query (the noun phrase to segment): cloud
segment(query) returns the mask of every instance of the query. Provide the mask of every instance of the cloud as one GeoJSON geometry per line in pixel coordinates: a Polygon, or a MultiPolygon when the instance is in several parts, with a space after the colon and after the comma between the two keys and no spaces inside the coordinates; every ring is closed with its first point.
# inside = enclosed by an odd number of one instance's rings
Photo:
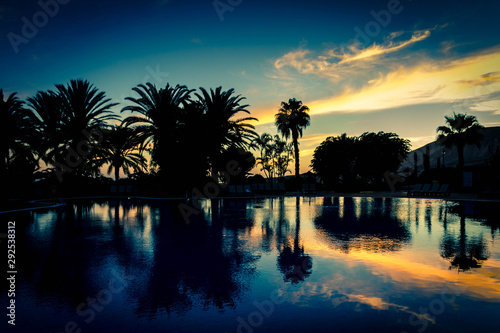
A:
{"type": "Polygon", "coordinates": [[[190,40],[191,43],[199,45],[203,45],[203,41],[202,43],[201,39],[197,38],[194,38],[190,40]]]}
{"type": "Polygon", "coordinates": [[[424,30],[422,31],[415,31],[410,39],[405,41],[395,42],[393,40],[394,37],[400,36],[400,34],[391,34],[388,40],[385,44],[378,45],[374,43],[373,45],[365,49],[360,50],[354,46],[350,47],[354,54],[350,54],[336,55],[337,56],[341,56],[342,59],[339,63],[339,65],[350,62],[357,61],[366,60],[370,58],[398,51],[410,45],[423,40],[430,36],[430,30],[424,30]]]}
{"type": "Polygon", "coordinates": [[[382,62],[386,62],[383,56],[399,51],[411,45],[424,40],[430,36],[430,30],[418,30],[411,33],[411,36],[407,39],[395,40],[408,34],[404,32],[398,32],[390,34],[383,43],[379,44],[374,43],[370,46],[366,48],[359,48],[359,44],[352,44],[346,47],[340,47],[324,50],[321,55],[316,55],[313,51],[302,48],[288,53],[274,61],[274,68],[283,74],[285,70],[292,68],[301,74],[311,74],[337,81],[351,75],[354,71],[359,72],[382,62]]]}
{"type": "Polygon", "coordinates": [[[491,48],[482,52],[454,59],[434,59],[427,56],[420,55],[418,60],[413,62],[396,57],[385,59],[384,63],[396,63],[375,71],[360,71],[360,63],[367,62],[369,58],[377,57],[388,52],[394,52],[412,41],[420,40],[428,34],[419,33],[406,42],[381,46],[373,46],[358,52],[354,55],[346,56],[335,64],[327,64],[325,59],[311,57],[312,51],[300,50],[287,54],[274,63],[278,70],[284,70],[286,66],[291,66],[301,73],[314,75],[323,78],[327,77],[330,81],[331,90],[342,92],[322,98],[317,98],[307,103],[311,110],[311,115],[335,112],[340,113],[367,112],[413,105],[433,103],[455,103],[464,99],[469,101],[469,111],[474,109],[474,104],[481,103],[491,107],[491,103],[484,104],[490,100],[498,100],[487,95],[500,91],[500,47],[491,48]],[[348,79],[339,79],[345,75],[348,79]]]}

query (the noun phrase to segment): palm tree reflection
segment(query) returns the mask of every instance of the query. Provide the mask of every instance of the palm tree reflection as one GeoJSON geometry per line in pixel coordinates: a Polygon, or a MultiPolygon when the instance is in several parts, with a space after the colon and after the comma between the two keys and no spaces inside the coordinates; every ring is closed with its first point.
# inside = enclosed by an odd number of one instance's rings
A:
{"type": "Polygon", "coordinates": [[[290,245],[287,238],[284,243],[278,243],[278,249],[280,253],[277,260],[278,267],[284,276],[284,281],[296,284],[301,281],[304,281],[306,277],[310,276],[312,272],[312,258],[305,254],[304,247],[300,245],[299,237],[300,233],[300,198],[296,197],[296,222],[293,249],[290,245]]]}
{"type": "Polygon", "coordinates": [[[241,206],[239,202],[226,202],[222,204],[212,199],[212,216],[210,221],[202,214],[191,216],[190,223],[186,224],[174,205],[161,204],[158,211],[160,222],[154,226],[155,241],[154,263],[144,290],[136,291],[139,305],[138,311],[153,316],[159,311],[185,313],[197,304],[205,307],[214,306],[221,310],[228,307],[234,308],[255,272],[255,262],[258,258],[245,249],[246,247],[240,235],[245,230],[250,227],[252,222],[247,219],[245,205],[241,206]]]}
{"type": "Polygon", "coordinates": [[[449,269],[456,269],[460,272],[470,271],[471,269],[480,268],[483,261],[487,260],[489,257],[488,248],[482,236],[467,236],[466,229],[466,224],[464,210],[464,204],[450,207],[449,209],[460,216],[460,234],[457,240],[446,228],[441,243],[441,256],[451,263],[449,269]]]}

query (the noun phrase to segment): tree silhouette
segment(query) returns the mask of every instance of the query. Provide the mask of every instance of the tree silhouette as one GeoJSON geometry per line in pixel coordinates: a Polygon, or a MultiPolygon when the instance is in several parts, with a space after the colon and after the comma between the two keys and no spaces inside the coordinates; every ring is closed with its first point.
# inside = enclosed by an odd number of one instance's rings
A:
{"type": "Polygon", "coordinates": [[[293,98],[286,102],[282,102],[279,111],[275,116],[275,123],[280,133],[287,139],[291,136],[293,141],[295,156],[295,172],[297,185],[298,187],[300,179],[299,152],[298,142],[299,136],[302,137],[303,129],[310,125],[309,108],[294,98],[293,98]]]}
{"type": "Polygon", "coordinates": [[[272,146],[273,165],[276,173],[277,177],[281,178],[285,176],[287,172],[292,172],[288,168],[289,164],[293,159],[293,143],[285,141],[280,140],[279,135],[275,135],[274,142],[272,146]]]}
{"type": "Polygon", "coordinates": [[[86,80],[77,79],[79,80],[71,80],[67,86],[60,84],[56,84],[57,92],[58,96],[61,100],[61,104],[64,117],[63,129],[66,138],[69,139],[68,146],[73,147],[77,145],[82,139],[88,139],[81,133],[84,131],[100,130],[107,125],[107,121],[117,121],[121,119],[109,109],[115,106],[119,103],[110,103],[111,99],[105,97],[105,92],[101,92],[86,80]]]}
{"type": "Polygon", "coordinates": [[[36,141],[36,137],[30,132],[31,124],[27,111],[24,107],[24,103],[13,93],[8,96],[4,96],[4,92],[0,88],[0,114],[4,128],[0,132],[0,185],[2,189],[8,189],[8,191],[2,191],[1,197],[3,199],[19,190],[20,194],[24,195],[23,191],[26,191],[27,186],[30,186],[33,179],[33,174],[38,167],[38,164],[29,143],[36,141]]]}
{"type": "Polygon", "coordinates": [[[439,126],[437,129],[438,134],[437,138],[446,148],[457,147],[458,157],[458,169],[463,171],[464,161],[464,149],[465,145],[475,145],[480,148],[480,143],[483,136],[480,132],[480,129],[485,128],[479,124],[475,116],[460,113],[458,114],[454,113],[452,117],[448,116],[445,116],[446,122],[446,126],[439,126]]]}
{"type": "Polygon", "coordinates": [[[379,185],[386,172],[390,172],[395,173],[409,152],[411,144],[409,140],[401,138],[395,133],[379,131],[380,132],[364,132],[359,138],[359,152],[357,156],[357,170],[361,177],[369,184],[379,185]]]}
{"type": "Polygon", "coordinates": [[[284,177],[286,173],[291,171],[288,168],[289,163],[293,160],[293,144],[286,141],[281,140],[279,135],[275,135],[274,137],[267,133],[264,133],[252,141],[252,148],[256,149],[260,153],[260,157],[257,158],[257,165],[261,165],[261,171],[263,171],[268,179],[272,181],[275,175],[278,177],[284,177]]]}
{"type": "Polygon", "coordinates": [[[6,98],[6,100],[2,89],[0,89],[0,114],[2,117],[2,123],[4,127],[0,133],[0,152],[1,156],[0,161],[0,171],[2,176],[5,176],[9,164],[19,156],[24,156],[28,148],[26,143],[29,127],[29,120],[23,102],[17,97],[15,92],[11,94],[6,98]]]}
{"type": "Polygon", "coordinates": [[[109,109],[119,103],[110,103],[110,99],[106,97],[105,92],[100,91],[86,80],[77,79],[70,81],[68,85],[56,84],[56,91],[40,92],[32,98],[28,99],[31,110],[31,117],[37,132],[46,142],[39,145],[37,149],[43,160],[49,163],[53,162],[54,158],[58,158],[60,164],[68,164],[62,159],[70,152],[77,152],[81,150],[82,141],[87,144],[86,156],[72,168],[76,176],[81,176],[87,174],[98,175],[100,172],[94,159],[96,146],[102,139],[102,133],[105,129],[108,121],[116,121],[121,119],[109,109]],[[101,135],[95,135],[98,130],[101,135]]]}
{"type": "Polygon", "coordinates": [[[335,187],[340,186],[342,180],[342,187],[348,187],[351,191],[356,177],[355,164],[356,156],[358,152],[357,146],[358,138],[354,137],[349,137],[345,133],[336,137],[329,137],[324,141],[315,149],[311,163],[312,170],[321,177],[325,185],[329,187],[335,187]]]}
{"type": "Polygon", "coordinates": [[[252,148],[256,149],[260,153],[260,157],[257,158],[257,165],[261,165],[261,171],[263,171],[268,179],[271,179],[272,175],[272,165],[270,162],[269,150],[270,150],[273,139],[271,135],[267,133],[263,133],[252,141],[252,148]]]}
{"type": "Polygon", "coordinates": [[[33,143],[32,148],[36,150],[41,160],[48,164],[55,160],[64,160],[65,144],[66,139],[63,134],[66,119],[65,115],[62,111],[62,102],[60,97],[55,93],[51,91],[45,92],[39,91],[36,95],[27,99],[28,105],[30,108],[30,117],[33,127],[33,133],[37,136],[37,140],[33,143]]]}
{"type": "Polygon", "coordinates": [[[124,172],[128,177],[130,174],[130,168],[137,172],[147,167],[146,160],[137,150],[140,143],[137,139],[134,131],[130,128],[119,126],[115,126],[107,135],[98,149],[97,155],[101,165],[105,164],[109,164],[107,172],[109,175],[114,168],[115,181],[119,181],[119,174],[121,168],[124,172]]]}
{"type": "Polygon", "coordinates": [[[388,172],[396,172],[402,161],[409,151],[410,147],[409,140],[399,138],[398,134],[381,132],[376,133],[372,132],[366,132],[358,137],[348,137],[345,133],[337,137],[329,137],[324,141],[315,149],[311,163],[311,167],[322,179],[325,184],[330,187],[341,187],[342,190],[353,190],[354,186],[364,180],[365,185],[379,185],[384,176],[388,172]]]}
{"type": "Polygon", "coordinates": [[[214,90],[210,88],[210,93],[205,89],[200,87],[202,94],[195,94],[201,103],[204,113],[206,128],[209,132],[206,138],[206,143],[208,159],[212,170],[212,177],[217,180],[219,171],[217,167],[217,161],[220,156],[228,147],[233,146],[244,149],[249,148],[253,140],[258,135],[254,132],[255,127],[246,121],[258,120],[253,117],[248,117],[233,119],[239,112],[251,114],[246,108],[250,105],[243,105],[239,104],[246,98],[239,95],[234,95],[234,89],[230,89],[226,91],[222,91],[222,87],[219,87],[214,90]]]}
{"type": "Polygon", "coordinates": [[[172,172],[173,165],[171,165],[171,149],[177,149],[179,142],[179,134],[182,124],[180,121],[183,110],[190,101],[190,93],[194,90],[190,90],[185,86],[177,85],[174,87],[167,84],[165,88],[158,89],[155,85],[148,83],[146,85],[140,84],[132,89],[141,97],[137,98],[129,97],[125,99],[132,102],[137,105],[125,106],[121,112],[129,111],[133,113],[138,113],[139,116],[130,116],[124,119],[123,124],[134,129],[138,139],[142,144],[142,150],[149,146],[152,150],[152,160],[159,165],[160,170],[160,174],[163,180],[172,172]]]}

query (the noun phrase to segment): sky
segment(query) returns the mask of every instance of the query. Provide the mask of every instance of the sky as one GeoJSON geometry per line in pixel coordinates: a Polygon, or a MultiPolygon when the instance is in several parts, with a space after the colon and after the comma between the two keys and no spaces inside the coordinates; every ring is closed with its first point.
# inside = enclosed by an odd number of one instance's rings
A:
{"type": "Polygon", "coordinates": [[[226,90],[231,88],[244,97],[251,115],[260,119],[255,124],[257,133],[277,134],[273,119],[282,102],[296,97],[310,108],[311,123],[300,140],[301,172],[308,172],[313,151],[326,137],[346,133],[351,136],[380,131],[392,132],[411,140],[413,150],[435,140],[437,126],[444,125],[444,116],[457,112],[472,114],[485,126],[500,126],[500,37],[498,25],[499,1],[465,1],[389,0],[337,1],[185,0],[101,1],[65,0],[15,1],[3,0],[0,4],[0,88],[8,93],[15,92],[23,99],[34,95],[37,91],[53,89],[56,83],[68,83],[71,79],[86,78],[120,106],[114,109],[117,113],[128,103],[124,98],[135,94],[131,89],[141,83],[151,82],[159,86],[182,84],[192,89],[222,87],[226,90]]]}

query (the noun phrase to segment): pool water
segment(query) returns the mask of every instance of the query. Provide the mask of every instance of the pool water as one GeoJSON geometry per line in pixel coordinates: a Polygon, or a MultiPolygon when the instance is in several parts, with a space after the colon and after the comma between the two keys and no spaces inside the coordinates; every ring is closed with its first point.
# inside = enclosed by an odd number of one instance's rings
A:
{"type": "MultiPolygon", "coordinates": [[[[493,204],[426,199],[385,198],[287,197],[286,198],[201,200],[198,207],[185,208],[182,202],[154,200],[69,201],[64,207],[42,211],[25,212],[1,217],[16,221],[16,331],[29,332],[384,332],[497,332],[500,308],[500,224],[497,215],[499,204],[493,204]]],[[[0,299],[5,310],[8,286],[3,288],[0,299]]],[[[4,313],[2,327],[11,328],[4,313]]]]}

